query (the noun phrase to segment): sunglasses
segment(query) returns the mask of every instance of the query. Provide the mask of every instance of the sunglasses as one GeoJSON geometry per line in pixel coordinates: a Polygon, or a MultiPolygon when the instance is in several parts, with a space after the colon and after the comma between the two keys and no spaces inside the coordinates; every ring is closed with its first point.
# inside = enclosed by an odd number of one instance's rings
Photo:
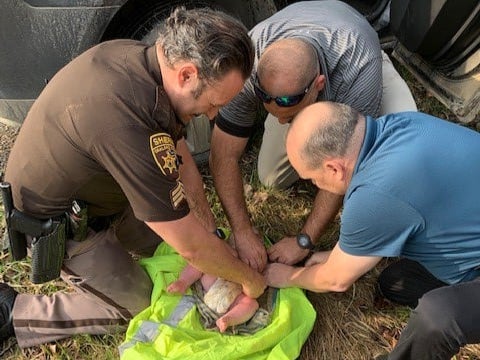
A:
{"type": "Polygon", "coordinates": [[[279,107],[291,107],[296,105],[302,101],[305,96],[309,91],[312,85],[317,77],[317,74],[307,86],[303,92],[299,94],[295,95],[291,95],[274,97],[271,96],[267,93],[260,87],[258,77],[256,77],[254,84],[254,91],[257,97],[264,103],[270,103],[273,99],[279,107]]]}

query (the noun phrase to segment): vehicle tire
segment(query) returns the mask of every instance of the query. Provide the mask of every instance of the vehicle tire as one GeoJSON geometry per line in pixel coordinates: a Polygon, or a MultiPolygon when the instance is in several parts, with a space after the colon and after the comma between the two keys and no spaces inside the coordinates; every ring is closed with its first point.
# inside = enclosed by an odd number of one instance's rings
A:
{"type": "MultiPolygon", "coordinates": [[[[147,0],[128,2],[115,16],[104,35],[102,41],[120,38],[129,38],[141,41],[149,45],[154,43],[157,37],[157,30],[158,26],[171,12],[177,6],[183,5],[188,9],[199,7],[207,7],[222,10],[216,1],[194,0],[172,0],[167,2],[163,1],[147,0]]],[[[192,155],[198,167],[203,167],[208,164],[209,154],[209,140],[211,133],[205,134],[200,134],[200,138],[208,137],[208,140],[200,142],[193,137],[198,138],[199,134],[195,134],[191,130],[192,127],[187,127],[186,141],[192,155]],[[200,144],[197,149],[195,144],[200,144]]]]}
{"type": "Polygon", "coordinates": [[[102,37],[102,41],[123,38],[129,38],[144,41],[148,41],[151,34],[161,21],[168,17],[173,9],[178,6],[184,6],[188,9],[199,7],[208,7],[216,9],[222,9],[215,0],[172,0],[168,1],[148,0],[134,0],[126,3],[115,15],[102,37]]]}
{"type": "Polygon", "coordinates": [[[452,71],[480,47],[480,6],[477,0],[464,0],[460,1],[450,0],[391,0],[391,27],[398,40],[411,52],[416,53],[440,70],[452,71]]]}

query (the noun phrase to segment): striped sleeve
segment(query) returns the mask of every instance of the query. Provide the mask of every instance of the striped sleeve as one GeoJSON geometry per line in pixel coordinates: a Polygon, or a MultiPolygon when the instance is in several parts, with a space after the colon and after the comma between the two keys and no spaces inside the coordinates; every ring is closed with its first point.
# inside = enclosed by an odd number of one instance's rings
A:
{"type": "Polygon", "coordinates": [[[216,125],[223,131],[231,135],[244,138],[249,137],[252,133],[260,104],[255,95],[253,89],[251,77],[246,83],[242,90],[234,99],[221,109],[215,121],[216,125]]]}

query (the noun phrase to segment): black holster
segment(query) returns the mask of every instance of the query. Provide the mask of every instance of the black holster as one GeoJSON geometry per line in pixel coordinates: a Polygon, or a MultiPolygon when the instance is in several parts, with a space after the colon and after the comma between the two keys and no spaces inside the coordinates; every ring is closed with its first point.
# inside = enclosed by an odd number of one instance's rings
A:
{"type": "Polygon", "coordinates": [[[66,229],[66,220],[64,216],[58,220],[53,220],[53,229],[49,234],[42,236],[33,238],[31,245],[32,269],[31,275],[30,277],[32,282],[37,284],[47,282],[55,279],[59,277],[65,253],[66,229]]]}
{"type": "Polygon", "coordinates": [[[37,219],[26,214],[14,208],[10,183],[1,182],[0,186],[2,193],[10,250],[13,260],[20,260],[26,257],[27,253],[27,234],[32,240],[31,246],[32,256],[32,272],[30,278],[33,283],[43,283],[58,278],[60,274],[65,252],[66,228],[66,220],[65,216],[43,220],[37,219]]]}

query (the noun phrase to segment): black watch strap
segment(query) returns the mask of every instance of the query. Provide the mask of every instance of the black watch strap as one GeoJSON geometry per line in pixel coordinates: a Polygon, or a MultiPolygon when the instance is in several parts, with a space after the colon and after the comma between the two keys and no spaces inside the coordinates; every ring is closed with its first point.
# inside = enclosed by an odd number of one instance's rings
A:
{"type": "Polygon", "coordinates": [[[315,245],[313,244],[309,235],[304,233],[298,233],[296,237],[298,246],[303,249],[312,250],[314,249],[315,245]]]}
{"type": "Polygon", "coordinates": [[[218,238],[225,240],[223,239],[226,239],[226,235],[224,231],[222,229],[218,228],[216,228],[216,231],[215,229],[214,233],[218,238]]]}

